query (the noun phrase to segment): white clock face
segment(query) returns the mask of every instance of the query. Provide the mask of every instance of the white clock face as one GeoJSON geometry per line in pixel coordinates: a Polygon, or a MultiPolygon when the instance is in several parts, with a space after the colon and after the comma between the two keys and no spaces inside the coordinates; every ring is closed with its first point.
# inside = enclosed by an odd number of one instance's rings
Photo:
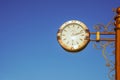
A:
{"type": "Polygon", "coordinates": [[[86,26],[86,25],[79,21],[75,20],[70,20],[72,21],[69,21],[63,24],[58,32],[57,39],[58,37],[58,41],[63,48],[68,51],[71,51],[72,52],[81,50],[86,46],[89,41],[90,40],[85,39],[89,37],[89,32],[87,27],[86,26]]]}
{"type": "Polygon", "coordinates": [[[85,40],[85,31],[84,30],[80,25],[76,24],[69,24],[71,25],[67,25],[64,29],[61,34],[61,38],[63,42],[66,46],[69,46],[74,48],[78,48],[81,43],[85,40]]]}

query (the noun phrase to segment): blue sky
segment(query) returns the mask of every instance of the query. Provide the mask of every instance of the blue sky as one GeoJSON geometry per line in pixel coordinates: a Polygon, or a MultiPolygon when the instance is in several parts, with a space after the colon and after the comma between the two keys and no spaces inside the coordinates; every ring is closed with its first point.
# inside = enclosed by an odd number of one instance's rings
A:
{"type": "Polygon", "coordinates": [[[54,0],[0,0],[0,80],[109,80],[107,76],[108,70],[105,65],[105,60],[104,60],[102,55],[101,50],[97,50],[93,48],[93,44],[91,41],[85,49],[78,53],[74,54],[67,52],[60,47],[57,41],[56,36],[59,27],[65,22],[69,20],[79,20],[85,23],[88,27],[90,31],[94,31],[93,28],[94,25],[100,23],[107,24],[113,17],[114,13],[112,12],[112,8],[116,8],[120,5],[120,1],[118,0],[88,0],[90,1],[82,0],[58,0],[60,1],[54,0]]]}

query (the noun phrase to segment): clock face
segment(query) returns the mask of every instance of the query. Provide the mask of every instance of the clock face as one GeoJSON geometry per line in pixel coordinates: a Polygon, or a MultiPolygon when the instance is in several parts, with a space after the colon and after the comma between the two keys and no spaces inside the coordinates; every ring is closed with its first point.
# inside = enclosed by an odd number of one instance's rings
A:
{"type": "Polygon", "coordinates": [[[70,20],[72,21],[65,22],[60,28],[57,34],[57,39],[59,43],[62,47],[63,48],[68,51],[73,52],[80,51],[81,50],[88,44],[89,40],[90,39],[86,39],[89,38],[90,34],[89,35],[89,31],[85,24],[79,21],[75,20],[70,20]]]}

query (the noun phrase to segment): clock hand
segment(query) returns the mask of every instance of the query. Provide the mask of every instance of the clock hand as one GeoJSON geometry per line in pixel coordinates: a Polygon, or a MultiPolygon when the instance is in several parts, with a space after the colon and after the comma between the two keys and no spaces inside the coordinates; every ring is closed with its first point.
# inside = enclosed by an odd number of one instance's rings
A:
{"type": "Polygon", "coordinates": [[[81,30],[81,31],[77,33],[73,32],[72,35],[73,36],[75,36],[83,33],[83,30],[81,30]]]}
{"type": "Polygon", "coordinates": [[[77,33],[73,35],[78,35],[82,33],[77,33]]]}
{"type": "Polygon", "coordinates": [[[79,35],[83,36],[85,34],[79,33],[75,33],[77,34],[72,34],[72,36],[76,36],[79,35]]]}

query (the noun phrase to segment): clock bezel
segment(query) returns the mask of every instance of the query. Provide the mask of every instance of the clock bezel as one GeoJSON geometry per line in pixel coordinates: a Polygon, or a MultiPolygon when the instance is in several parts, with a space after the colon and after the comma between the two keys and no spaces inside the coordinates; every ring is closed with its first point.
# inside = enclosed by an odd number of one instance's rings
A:
{"type": "Polygon", "coordinates": [[[57,33],[57,39],[59,43],[62,48],[69,52],[77,52],[82,50],[86,47],[90,40],[89,41],[90,35],[90,33],[87,27],[83,22],[76,20],[72,20],[68,21],[61,25],[57,33]],[[69,24],[76,24],[81,26],[85,31],[85,39],[82,44],[78,46],[79,47],[75,49],[75,48],[65,45],[63,41],[62,40],[61,36],[62,32],[67,25],[71,25],[69,24]]]}

